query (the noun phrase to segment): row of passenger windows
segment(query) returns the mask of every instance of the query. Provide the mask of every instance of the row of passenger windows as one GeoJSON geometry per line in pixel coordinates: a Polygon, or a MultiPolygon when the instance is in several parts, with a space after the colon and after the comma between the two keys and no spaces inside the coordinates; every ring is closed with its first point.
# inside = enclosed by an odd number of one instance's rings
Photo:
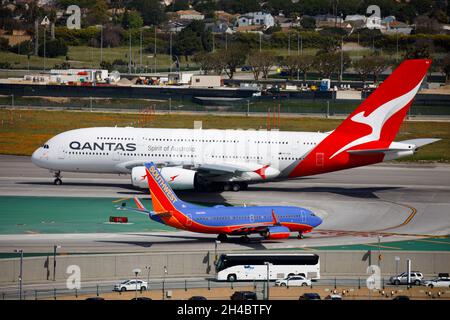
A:
{"type": "MultiPolygon", "coordinates": [[[[168,157],[177,158],[175,157],[184,158],[182,157],[189,158],[194,158],[194,154],[181,155],[183,154],[171,154],[173,155],[165,154],[145,154],[125,153],[119,154],[123,156],[127,156],[158,157],[168,157]]],[[[232,159],[239,159],[258,160],[262,160],[264,157],[254,156],[246,156],[242,157],[238,156],[212,155],[211,158],[232,159]]],[[[109,155],[109,152],[94,152],[74,151],[69,151],[68,154],[73,155],[109,155]]],[[[303,158],[287,157],[280,157],[279,160],[299,160],[303,158]]]]}
{"type": "MultiPolygon", "coordinates": [[[[252,219],[251,216],[223,216],[215,217],[208,216],[204,217],[197,217],[193,219],[199,221],[214,220],[239,220],[252,219]]],[[[282,216],[278,216],[278,218],[282,219],[297,218],[301,218],[301,215],[280,215],[282,216]]],[[[262,216],[253,216],[253,220],[265,220],[270,219],[270,217],[262,216]]]]}
{"type": "MultiPolygon", "coordinates": [[[[208,142],[237,143],[241,142],[238,140],[232,140],[218,139],[220,140],[212,139],[180,139],[158,138],[144,138],[142,139],[149,141],[157,141],[180,142],[208,142]]],[[[125,141],[134,141],[134,138],[124,137],[97,137],[98,140],[104,140],[125,141]]],[[[259,144],[283,144],[285,145],[290,144],[286,141],[252,141],[248,140],[248,142],[251,142],[259,144]]],[[[303,145],[317,145],[317,142],[303,142],[303,145]]]]}
{"type": "Polygon", "coordinates": [[[107,152],[90,152],[74,151],[68,151],[70,152],[65,152],[71,155],[109,155],[109,153],[107,152]]]}
{"type": "Polygon", "coordinates": [[[135,138],[121,137],[97,137],[98,140],[108,140],[125,141],[133,141],[134,139],[135,138]]]}

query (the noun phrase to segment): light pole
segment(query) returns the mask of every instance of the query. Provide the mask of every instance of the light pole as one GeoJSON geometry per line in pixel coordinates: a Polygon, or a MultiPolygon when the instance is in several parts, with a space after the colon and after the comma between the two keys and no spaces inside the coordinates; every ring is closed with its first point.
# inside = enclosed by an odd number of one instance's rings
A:
{"type": "Polygon", "coordinates": [[[166,266],[162,267],[164,268],[163,283],[163,300],[165,300],[165,282],[166,274],[168,273],[167,268],[166,266]]]}
{"type": "Polygon", "coordinates": [[[157,64],[156,60],[157,50],[157,40],[156,42],[157,38],[157,29],[155,24],[154,26],[154,63],[155,75],[157,72],[157,64]]]}
{"type": "Polygon", "coordinates": [[[267,285],[266,296],[266,300],[269,300],[269,273],[270,263],[268,262],[264,262],[264,263],[267,267],[267,285]]]}
{"type": "Polygon", "coordinates": [[[219,240],[215,240],[215,254],[214,265],[216,265],[218,258],[217,252],[218,248],[218,246],[221,242],[219,240]]]}
{"type": "Polygon", "coordinates": [[[137,268],[135,269],[133,269],[133,273],[135,274],[135,298],[137,299],[138,283],[137,277],[140,272],[141,274],[141,270],[137,268]]]}
{"type": "Polygon", "coordinates": [[[22,300],[22,296],[23,278],[23,249],[15,249],[14,252],[20,254],[20,262],[19,279],[19,299],[22,300]]]}
{"type": "Polygon", "coordinates": [[[44,26],[44,72],[46,69],[46,32],[47,26],[48,26],[50,22],[46,15],[40,24],[44,26]]]}
{"type": "Polygon", "coordinates": [[[341,49],[340,66],[340,81],[342,84],[343,76],[343,37],[341,37],[341,49]]]}
{"type": "Polygon", "coordinates": [[[128,73],[131,74],[131,60],[132,62],[131,55],[131,27],[129,30],[129,58],[128,73]]]}
{"type": "Polygon", "coordinates": [[[149,288],[149,280],[151,268],[151,266],[145,266],[145,268],[147,271],[147,291],[149,288]]]}
{"type": "Polygon", "coordinates": [[[56,250],[62,247],[59,245],[54,245],[53,248],[54,249],[53,252],[53,281],[55,281],[56,277],[56,250]]]}
{"type": "Polygon", "coordinates": [[[100,64],[103,60],[103,26],[101,23],[100,25],[96,25],[97,28],[100,28],[100,64]]]}
{"type": "Polygon", "coordinates": [[[399,256],[395,256],[396,268],[396,275],[398,275],[398,268],[399,266],[400,258],[399,256]]]}
{"type": "Polygon", "coordinates": [[[170,73],[172,73],[172,66],[173,62],[172,55],[172,32],[170,32],[170,73]]]}

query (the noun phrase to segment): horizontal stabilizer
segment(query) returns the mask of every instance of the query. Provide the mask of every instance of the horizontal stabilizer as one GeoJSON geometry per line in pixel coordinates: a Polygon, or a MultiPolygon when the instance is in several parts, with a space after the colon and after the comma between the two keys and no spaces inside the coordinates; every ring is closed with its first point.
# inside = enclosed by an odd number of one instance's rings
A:
{"type": "Polygon", "coordinates": [[[416,148],[419,148],[425,145],[427,145],[441,140],[442,139],[432,138],[423,138],[419,139],[412,139],[408,140],[400,141],[400,143],[409,144],[415,145],[416,148]]]}

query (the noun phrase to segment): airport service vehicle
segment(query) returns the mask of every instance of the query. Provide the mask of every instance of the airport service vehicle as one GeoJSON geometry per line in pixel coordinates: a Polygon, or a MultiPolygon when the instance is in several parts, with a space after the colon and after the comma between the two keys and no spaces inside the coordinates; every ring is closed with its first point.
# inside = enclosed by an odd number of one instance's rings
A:
{"type": "Polygon", "coordinates": [[[140,280],[126,280],[122,282],[121,283],[114,286],[114,291],[119,291],[123,292],[124,291],[145,290],[149,287],[148,286],[147,282],[140,280]]]}
{"type": "Polygon", "coordinates": [[[276,280],[275,285],[278,286],[310,286],[311,284],[311,280],[306,278],[303,276],[292,276],[281,280],[276,280]]]}
{"type": "MultiPolygon", "coordinates": [[[[407,284],[408,284],[408,276],[407,272],[404,272],[396,276],[390,277],[390,278],[389,282],[394,285],[407,284]]],[[[410,283],[415,285],[419,285],[421,284],[423,279],[423,275],[421,272],[413,271],[410,274],[410,283]]]]}
{"type": "Polygon", "coordinates": [[[439,287],[445,287],[450,288],[450,277],[439,277],[432,280],[426,281],[425,280],[424,285],[430,287],[430,288],[439,287]]]}
{"type": "Polygon", "coordinates": [[[320,279],[320,265],[319,256],[315,254],[302,254],[294,253],[292,254],[222,254],[216,263],[217,279],[223,281],[252,280],[267,280],[267,269],[269,267],[269,280],[285,279],[295,276],[301,276],[310,279],[320,279]],[[268,267],[265,263],[269,263],[268,267]]]}
{"type": "Polygon", "coordinates": [[[315,293],[305,293],[299,297],[299,300],[321,300],[321,298],[319,294],[315,293]]]}
{"type": "Polygon", "coordinates": [[[127,208],[124,202],[118,209],[136,211],[148,215],[152,220],[180,229],[199,233],[218,234],[218,240],[223,241],[227,240],[228,235],[241,236],[241,242],[249,242],[248,234],[259,234],[266,239],[275,240],[288,238],[291,232],[297,232],[300,238],[306,233],[322,223],[322,219],[309,210],[304,208],[291,206],[270,206],[226,207],[222,205],[217,205],[213,207],[202,207],[185,202],[179,199],[167,183],[154,163],[145,163],[146,174],[154,211],[148,211],[138,198],[134,198],[137,208],[127,208]]]}
{"type": "Polygon", "coordinates": [[[412,155],[420,148],[440,139],[416,139],[394,142],[395,137],[422,82],[431,64],[431,60],[418,59],[404,61],[381,85],[334,130],[329,132],[290,132],[271,130],[233,130],[99,127],[78,129],[60,133],[46,142],[34,152],[31,159],[35,165],[48,169],[54,174],[54,184],[62,184],[61,172],[76,172],[130,174],[132,186],[147,188],[144,163],[155,162],[161,169],[161,173],[173,189],[224,190],[238,191],[247,188],[248,184],[297,178],[368,165],[412,155]]]}
{"type": "Polygon", "coordinates": [[[257,296],[256,292],[248,291],[237,291],[233,293],[233,295],[229,298],[232,300],[257,300],[257,296]]]}

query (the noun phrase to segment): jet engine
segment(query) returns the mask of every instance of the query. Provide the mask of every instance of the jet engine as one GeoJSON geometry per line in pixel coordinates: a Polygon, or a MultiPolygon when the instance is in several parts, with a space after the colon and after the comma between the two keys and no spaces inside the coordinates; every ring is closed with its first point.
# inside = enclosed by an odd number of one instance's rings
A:
{"type": "MultiPolygon", "coordinates": [[[[165,167],[160,170],[161,174],[168,183],[173,190],[179,190],[194,189],[196,181],[197,172],[192,170],[180,168],[181,167],[165,167]]],[[[145,168],[144,166],[133,167],[131,174],[131,179],[132,185],[137,187],[147,189],[148,185],[145,168]]]]}
{"type": "Polygon", "coordinates": [[[272,227],[268,227],[268,229],[264,234],[263,236],[267,239],[269,240],[284,239],[288,238],[290,236],[290,232],[289,228],[282,226],[270,226],[272,227]]]}

